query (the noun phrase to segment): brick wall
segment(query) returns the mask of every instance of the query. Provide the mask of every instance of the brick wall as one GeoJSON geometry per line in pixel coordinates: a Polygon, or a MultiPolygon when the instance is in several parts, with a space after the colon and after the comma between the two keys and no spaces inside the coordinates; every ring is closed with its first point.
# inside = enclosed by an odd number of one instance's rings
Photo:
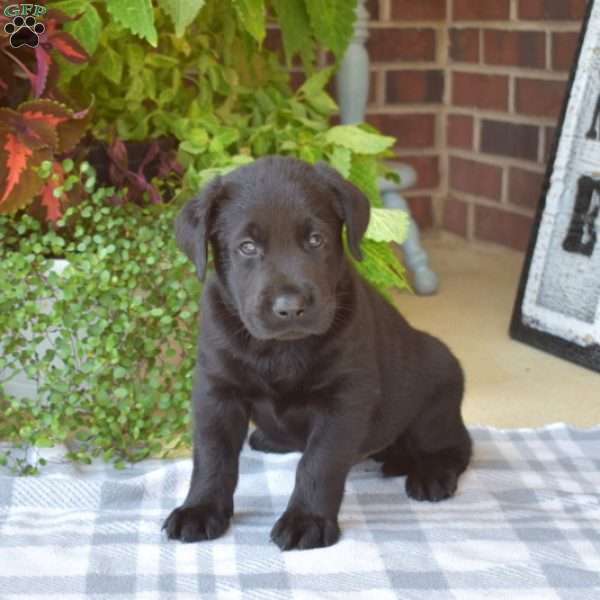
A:
{"type": "Polygon", "coordinates": [[[448,148],[445,165],[448,173],[447,194],[443,217],[445,227],[468,238],[494,242],[524,250],[529,239],[532,219],[539,198],[546,164],[560,110],[586,4],[583,0],[449,0],[449,59],[446,78],[448,148]]]}
{"type": "Polygon", "coordinates": [[[436,224],[467,238],[498,243],[522,250],[527,246],[532,219],[540,194],[546,161],[552,142],[587,0],[368,0],[371,17],[369,46],[372,82],[367,120],[398,139],[397,156],[416,167],[419,177],[417,187],[406,194],[421,226],[436,224]]]}
{"type": "Polygon", "coordinates": [[[417,221],[423,228],[440,221],[440,210],[445,194],[442,178],[446,134],[444,122],[444,107],[447,53],[447,20],[446,0],[369,0],[366,5],[370,15],[370,36],[367,45],[371,62],[371,90],[366,120],[388,134],[397,137],[396,155],[403,161],[410,164],[416,169],[418,176],[417,186],[405,194],[417,221]]]}

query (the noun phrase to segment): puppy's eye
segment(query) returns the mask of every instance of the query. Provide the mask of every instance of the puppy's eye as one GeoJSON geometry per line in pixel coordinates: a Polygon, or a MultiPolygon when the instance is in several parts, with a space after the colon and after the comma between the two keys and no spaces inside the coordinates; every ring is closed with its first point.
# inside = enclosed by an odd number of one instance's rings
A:
{"type": "Polygon", "coordinates": [[[308,243],[311,248],[317,248],[323,245],[323,238],[320,234],[316,233],[312,233],[309,237],[308,239],[308,243]]]}
{"type": "Polygon", "coordinates": [[[247,241],[242,243],[239,247],[239,251],[244,255],[249,256],[253,256],[258,253],[258,249],[255,243],[250,241],[247,241]]]}

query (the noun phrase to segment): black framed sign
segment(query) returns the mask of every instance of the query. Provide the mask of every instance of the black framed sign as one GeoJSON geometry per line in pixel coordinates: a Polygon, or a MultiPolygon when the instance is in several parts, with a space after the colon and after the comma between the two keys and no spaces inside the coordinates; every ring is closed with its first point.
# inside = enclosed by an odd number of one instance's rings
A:
{"type": "Polygon", "coordinates": [[[600,224],[600,0],[590,0],[555,142],[554,150],[548,164],[542,197],[538,209],[514,308],[510,331],[513,338],[589,368],[600,372],[600,241],[598,237],[600,224]]]}

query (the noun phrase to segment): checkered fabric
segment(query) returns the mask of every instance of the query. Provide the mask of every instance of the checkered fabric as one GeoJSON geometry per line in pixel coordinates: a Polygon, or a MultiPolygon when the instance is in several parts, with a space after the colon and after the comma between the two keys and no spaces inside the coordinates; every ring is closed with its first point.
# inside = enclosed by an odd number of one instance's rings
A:
{"type": "Polygon", "coordinates": [[[475,441],[473,465],[462,478],[455,498],[438,504],[416,502],[406,497],[403,478],[382,479],[377,464],[368,460],[352,469],[340,515],[342,538],[338,544],[321,550],[281,552],[269,539],[270,528],[285,507],[293,485],[299,454],[267,455],[245,448],[241,458],[241,476],[235,499],[236,514],[227,535],[215,541],[187,545],[167,541],[160,528],[164,517],[185,498],[191,470],[190,460],[147,461],[119,473],[106,465],[81,468],[70,465],[53,466],[40,476],[21,478],[0,474],[0,599],[96,598],[177,599],[183,598],[304,599],[326,598],[387,600],[396,598],[426,600],[502,598],[513,600],[561,599],[600,600],[600,428],[585,431],[558,425],[536,430],[471,429],[475,441]]]}

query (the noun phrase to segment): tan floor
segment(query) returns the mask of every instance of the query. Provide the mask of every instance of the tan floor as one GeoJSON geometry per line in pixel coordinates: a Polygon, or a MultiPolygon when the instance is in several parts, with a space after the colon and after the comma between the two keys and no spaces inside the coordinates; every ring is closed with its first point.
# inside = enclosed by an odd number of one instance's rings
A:
{"type": "Polygon", "coordinates": [[[529,427],[558,422],[565,422],[582,427],[600,424],[600,375],[510,339],[508,331],[513,304],[524,257],[519,253],[494,246],[469,244],[448,234],[433,233],[426,235],[424,243],[430,252],[431,262],[441,277],[441,287],[437,295],[430,297],[402,295],[398,298],[400,309],[412,324],[442,338],[453,350],[462,362],[467,377],[467,389],[463,412],[466,422],[471,425],[480,424],[501,427],[529,427]]]}

